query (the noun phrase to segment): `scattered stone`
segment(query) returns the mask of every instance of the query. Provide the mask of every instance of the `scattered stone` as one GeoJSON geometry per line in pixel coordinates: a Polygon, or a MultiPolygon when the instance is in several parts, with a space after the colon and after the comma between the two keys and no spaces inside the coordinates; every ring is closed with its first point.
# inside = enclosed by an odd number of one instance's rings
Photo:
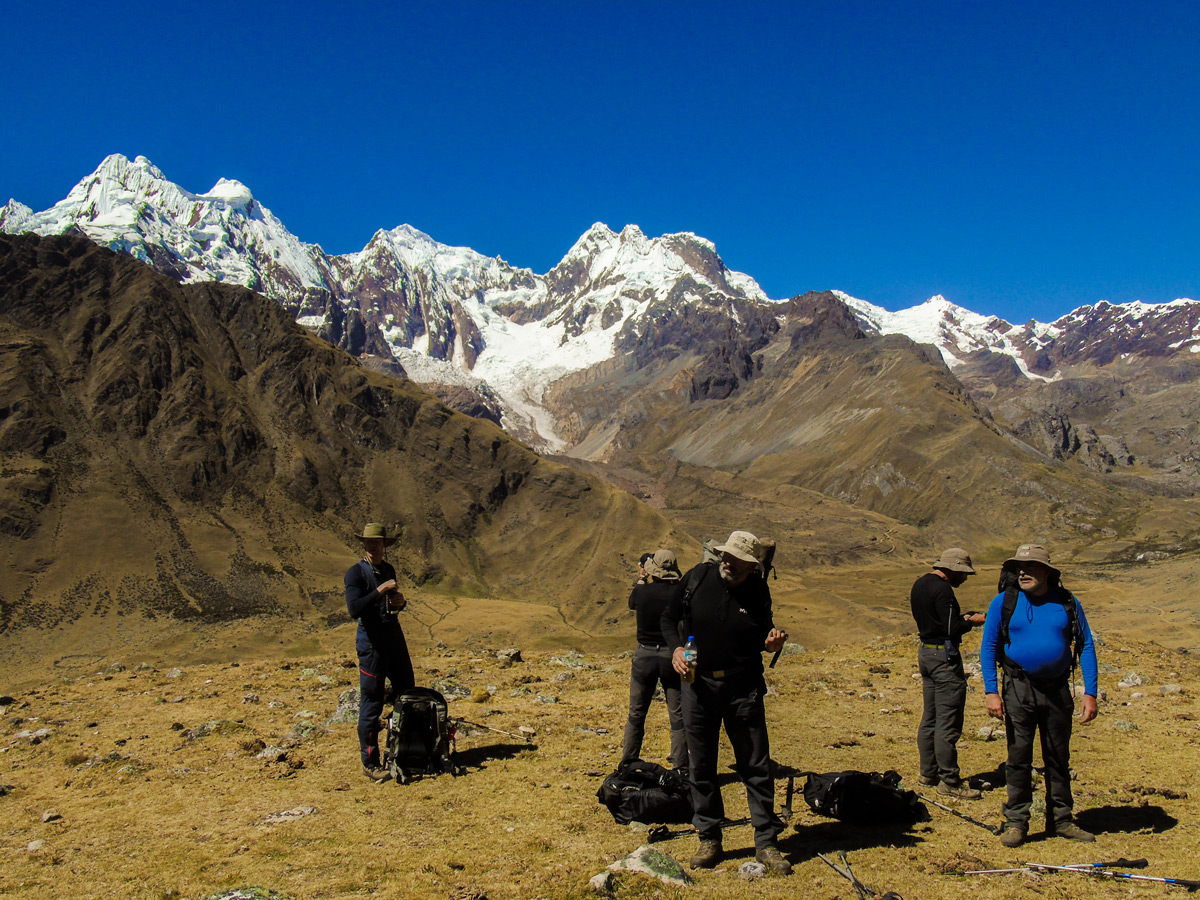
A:
{"type": "Polygon", "coordinates": [[[477,686],[472,690],[470,698],[471,702],[476,703],[484,703],[491,699],[492,695],[490,691],[486,688],[481,686],[477,686]]]}
{"type": "Polygon", "coordinates": [[[599,894],[604,895],[612,894],[614,881],[614,873],[606,871],[593,876],[588,883],[590,889],[599,894]]]}
{"type": "Polygon", "coordinates": [[[300,719],[311,719],[316,717],[318,715],[314,711],[303,709],[294,714],[293,718],[300,719]]]}
{"type": "Polygon", "coordinates": [[[105,669],[107,674],[114,674],[126,671],[126,667],[122,664],[118,662],[114,662],[105,669]]]}
{"type": "Polygon", "coordinates": [[[164,702],[171,704],[176,704],[184,702],[184,695],[177,695],[167,700],[164,702]]]}
{"type": "Polygon", "coordinates": [[[357,722],[360,708],[360,691],[356,688],[350,688],[340,692],[335,712],[326,720],[325,725],[357,722]]]}
{"type": "Polygon", "coordinates": [[[556,683],[565,683],[570,681],[575,678],[575,673],[571,671],[563,671],[556,674],[552,680],[556,683]]]}
{"type": "Polygon", "coordinates": [[[536,736],[537,733],[535,729],[523,725],[518,727],[518,732],[525,735],[532,736],[536,736]]]}
{"type": "Polygon", "coordinates": [[[546,705],[558,704],[559,700],[557,696],[550,694],[538,694],[535,698],[536,702],[546,705]]]}
{"type": "Polygon", "coordinates": [[[502,657],[498,659],[498,668],[504,669],[511,668],[513,664],[512,660],[502,657]]]}
{"type": "Polygon", "coordinates": [[[1131,699],[1136,699],[1145,697],[1145,693],[1138,691],[1130,694],[1131,699]]]}
{"type": "Polygon", "coordinates": [[[997,730],[996,726],[986,725],[978,728],[976,735],[977,739],[985,742],[994,740],[996,735],[997,730]]]}
{"type": "Polygon", "coordinates": [[[259,696],[255,693],[250,692],[243,695],[241,702],[244,704],[258,704],[260,700],[259,696]]]}
{"type": "Polygon", "coordinates": [[[63,820],[62,817],[58,810],[51,809],[44,811],[41,815],[41,821],[44,823],[49,823],[63,820]]]}
{"type": "Polygon", "coordinates": [[[670,885],[685,886],[692,884],[693,880],[680,863],[666,854],[648,845],[643,845],[608,867],[611,872],[630,872],[649,876],[670,885]]]}
{"type": "Polygon", "coordinates": [[[549,662],[567,667],[573,669],[594,669],[595,665],[589,662],[584,654],[577,651],[571,651],[561,656],[551,657],[549,662]]]}
{"type": "Polygon", "coordinates": [[[290,900],[287,896],[268,889],[257,887],[241,887],[233,890],[211,895],[202,900],[290,900]]]}
{"type": "Polygon", "coordinates": [[[32,745],[37,745],[52,735],[52,730],[48,728],[42,728],[35,730],[24,730],[17,733],[13,736],[13,741],[26,741],[32,745]]]}
{"type": "Polygon", "coordinates": [[[886,675],[891,673],[891,669],[886,665],[873,665],[868,668],[868,672],[872,674],[882,674],[886,675]]]}
{"type": "Polygon", "coordinates": [[[268,703],[268,708],[281,708],[286,705],[283,701],[277,700],[273,700],[268,703]]]}
{"type": "Polygon", "coordinates": [[[312,678],[317,676],[317,670],[313,668],[305,668],[300,672],[300,677],[305,678],[312,678]]]}
{"type": "Polygon", "coordinates": [[[178,668],[173,668],[166,674],[168,678],[176,679],[184,676],[184,671],[178,668]]]}
{"type": "Polygon", "coordinates": [[[786,656],[797,655],[806,653],[806,649],[801,645],[797,643],[785,642],[784,646],[781,652],[781,656],[786,656]]]}
{"type": "Polygon", "coordinates": [[[43,839],[37,839],[27,844],[25,849],[30,852],[36,852],[44,848],[46,843],[43,839]]]}
{"type": "Polygon", "coordinates": [[[1182,686],[1175,684],[1165,684],[1160,689],[1161,693],[1165,695],[1176,695],[1184,693],[1182,686]]]}
{"type": "Polygon", "coordinates": [[[521,651],[516,648],[510,648],[498,651],[496,655],[498,660],[507,660],[511,663],[523,662],[521,651]]]}
{"type": "Polygon", "coordinates": [[[1114,720],[1109,725],[1110,729],[1125,732],[1130,732],[1138,730],[1138,726],[1134,723],[1124,720],[1114,720]]]}
{"type": "Polygon", "coordinates": [[[1119,687],[1126,688],[1145,685],[1145,681],[1143,676],[1136,672],[1131,672],[1118,682],[1119,687]]]}
{"type": "Polygon", "coordinates": [[[766,867],[763,863],[756,861],[747,861],[740,866],[738,870],[738,876],[744,880],[751,881],[765,877],[766,873],[766,867]]]}
{"type": "Polygon", "coordinates": [[[221,732],[225,724],[222,720],[211,720],[184,732],[184,738],[189,741],[208,736],[213,733],[221,732]]]}
{"type": "Polygon", "coordinates": [[[325,675],[319,675],[316,680],[320,684],[324,686],[329,686],[334,684],[334,680],[331,676],[325,675]]]}
{"type": "Polygon", "coordinates": [[[470,697],[471,691],[467,688],[447,679],[440,679],[429,685],[432,689],[442,694],[447,700],[470,697]]]}
{"type": "Polygon", "coordinates": [[[302,806],[268,815],[262,820],[262,824],[269,825],[277,825],[295,821],[299,819],[313,814],[317,811],[315,807],[305,806],[302,806]]]}
{"type": "Polygon", "coordinates": [[[269,763],[278,762],[285,762],[288,758],[288,751],[273,745],[264,748],[259,752],[255,754],[255,758],[264,760],[269,763]]]}

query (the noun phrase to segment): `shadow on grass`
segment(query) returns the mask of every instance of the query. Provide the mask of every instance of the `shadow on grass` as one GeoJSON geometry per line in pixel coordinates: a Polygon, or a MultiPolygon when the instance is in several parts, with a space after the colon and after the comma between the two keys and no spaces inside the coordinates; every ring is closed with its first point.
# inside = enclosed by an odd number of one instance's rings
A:
{"type": "Polygon", "coordinates": [[[536,750],[538,744],[528,742],[524,743],[509,743],[487,744],[470,748],[456,752],[454,759],[455,763],[466,770],[486,768],[486,763],[493,760],[513,759],[523,752],[536,750]]]}
{"type": "Polygon", "coordinates": [[[925,825],[908,826],[903,824],[870,826],[853,823],[831,821],[815,824],[798,824],[794,831],[779,839],[780,849],[794,865],[815,858],[819,852],[827,855],[843,850],[848,852],[879,847],[910,847],[922,842],[924,838],[913,832],[913,828],[929,828],[925,825]]]}
{"type": "Polygon", "coordinates": [[[1075,817],[1076,822],[1083,828],[1094,833],[1129,833],[1149,830],[1156,834],[1169,830],[1178,824],[1178,820],[1159,806],[1122,806],[1110,805],[1085,810],[1078,813],[1075,817]]]}
{"type": "Polygon", "coordinates": [[[972,788],[983,790],[984,783],[990,784],[991,789],[1003,788],[1007,786],[1006,767],[1005,761],[1001,761],[995,769],[986,771],[973,775],[964,778],[972,788]]]}

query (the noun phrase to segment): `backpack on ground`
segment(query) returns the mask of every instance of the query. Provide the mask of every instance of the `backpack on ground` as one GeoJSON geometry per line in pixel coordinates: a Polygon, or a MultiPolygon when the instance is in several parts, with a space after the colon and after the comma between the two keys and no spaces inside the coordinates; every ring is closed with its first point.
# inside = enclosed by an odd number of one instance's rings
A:
{"type": "Polygon", "coordinates": [[[448,715],[448,706],[442,694],[430,688],[413,687],[404,691],[396,698],[392,712],[386,722],[386,741],[383,762],[397,783],[408,783],[414,775],[460,774],[453,760],[453,747],[455,727],[448,715]]]}
{"type": "Polygon", "coordinates": [[[820,774],[809,772],[803,794],[810,808],[817,814],[853,823],[868,824],[908,824],[929,819],[928,812],[914,791],[899,789],[901,777],[895,770],[869,773],[851,770],[842,772],[820,774]]]}
{"type": "Polygon", "coordinates": [[[688,782],[681,774],[657,764],[636,759],[623,762],[616,771],[605,778],[597,792],[597,799],[607,807],[618,824],[625,824],[634,821],[650,824],[682,824],[691,822],[693,813],[688,782]]]}

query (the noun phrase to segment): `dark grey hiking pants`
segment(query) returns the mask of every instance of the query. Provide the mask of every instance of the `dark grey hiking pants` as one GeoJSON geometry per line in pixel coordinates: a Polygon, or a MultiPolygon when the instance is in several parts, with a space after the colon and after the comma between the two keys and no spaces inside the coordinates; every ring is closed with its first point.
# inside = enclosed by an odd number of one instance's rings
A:
{"type": "Polygon", "coordinates": [[[671,665],[672,649],[665,647],[648,647],[639,644],[633,656],[631,670],[629,712],[624,734],[622,762],[639,758],[644,737],[646,716],[659,683],[663,685],[670,726],[670,763],[674,769],[687,769],[688,759],[681,704],[681,678],[671,665]]]}
{"type": "Polygon", "coordinates": [[[690,762],[691,794],[694,813],[693,823],[701,840],[722,841],[720,823],[725,814],[717,773],[719,737],[722,725],[733,749],[737,772],[745,786],[756,849],[771,845],[785,826],[774,810],[774,784],[770,769],[770,755],[764,703],[765,685],[761,671],[749,671],[729,678],[717,679],[698,674],[693,684],[683,684],[683,712],[690,762]]]}
{"type": "Polygon", "coordinates": [[[1074,705],[1067,676],[1051,681],[1034,681],[1023,674],[1015,675],[1006,668],[1003,675],[1003,694],[1008,754],[1006,767],[1007,783],[1007,801],[1003,809],[1006,820],[1028,831],[1032,798],[1033,745],[1035,730],[1040,737],[1042,759],[1045,769],[1047,825],[1056,825],[1071,822],[1073,815],[1073,801],[1070,784],[1069,751],[1074,705]]]}
{"type": "Polygon", "coordinates": [[[952,785],[958,784],[961,779],[957,755],[957,745],[962,733],[967,690],[967,683],[960,655],[949,656],[944,646],[934,647],[922,643],[919,650],[919,670],[922,678],[924,709],[917,736],[920,764],[920,774],[926,778],[937,779],[952,785]]]}

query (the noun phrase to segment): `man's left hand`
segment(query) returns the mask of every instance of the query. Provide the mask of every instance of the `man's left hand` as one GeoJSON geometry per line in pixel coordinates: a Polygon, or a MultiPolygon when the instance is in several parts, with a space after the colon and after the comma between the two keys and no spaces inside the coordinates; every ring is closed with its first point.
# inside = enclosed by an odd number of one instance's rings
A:
{"type": "Polygon", "coordinates": [[[765,649],[770,652],[776,652],[782,649],[788,637],[788,633],[776,628],[772,628],[765,641],[765,649]]]}
{"type": "Polygon", "coordinates": [[[1090,722],[1096,718],[1098,714],[1098,704],[1096,698],[1090,695],[1084,695],[1081,706],[1080,718],[1082,725],[1090,722]]]}

